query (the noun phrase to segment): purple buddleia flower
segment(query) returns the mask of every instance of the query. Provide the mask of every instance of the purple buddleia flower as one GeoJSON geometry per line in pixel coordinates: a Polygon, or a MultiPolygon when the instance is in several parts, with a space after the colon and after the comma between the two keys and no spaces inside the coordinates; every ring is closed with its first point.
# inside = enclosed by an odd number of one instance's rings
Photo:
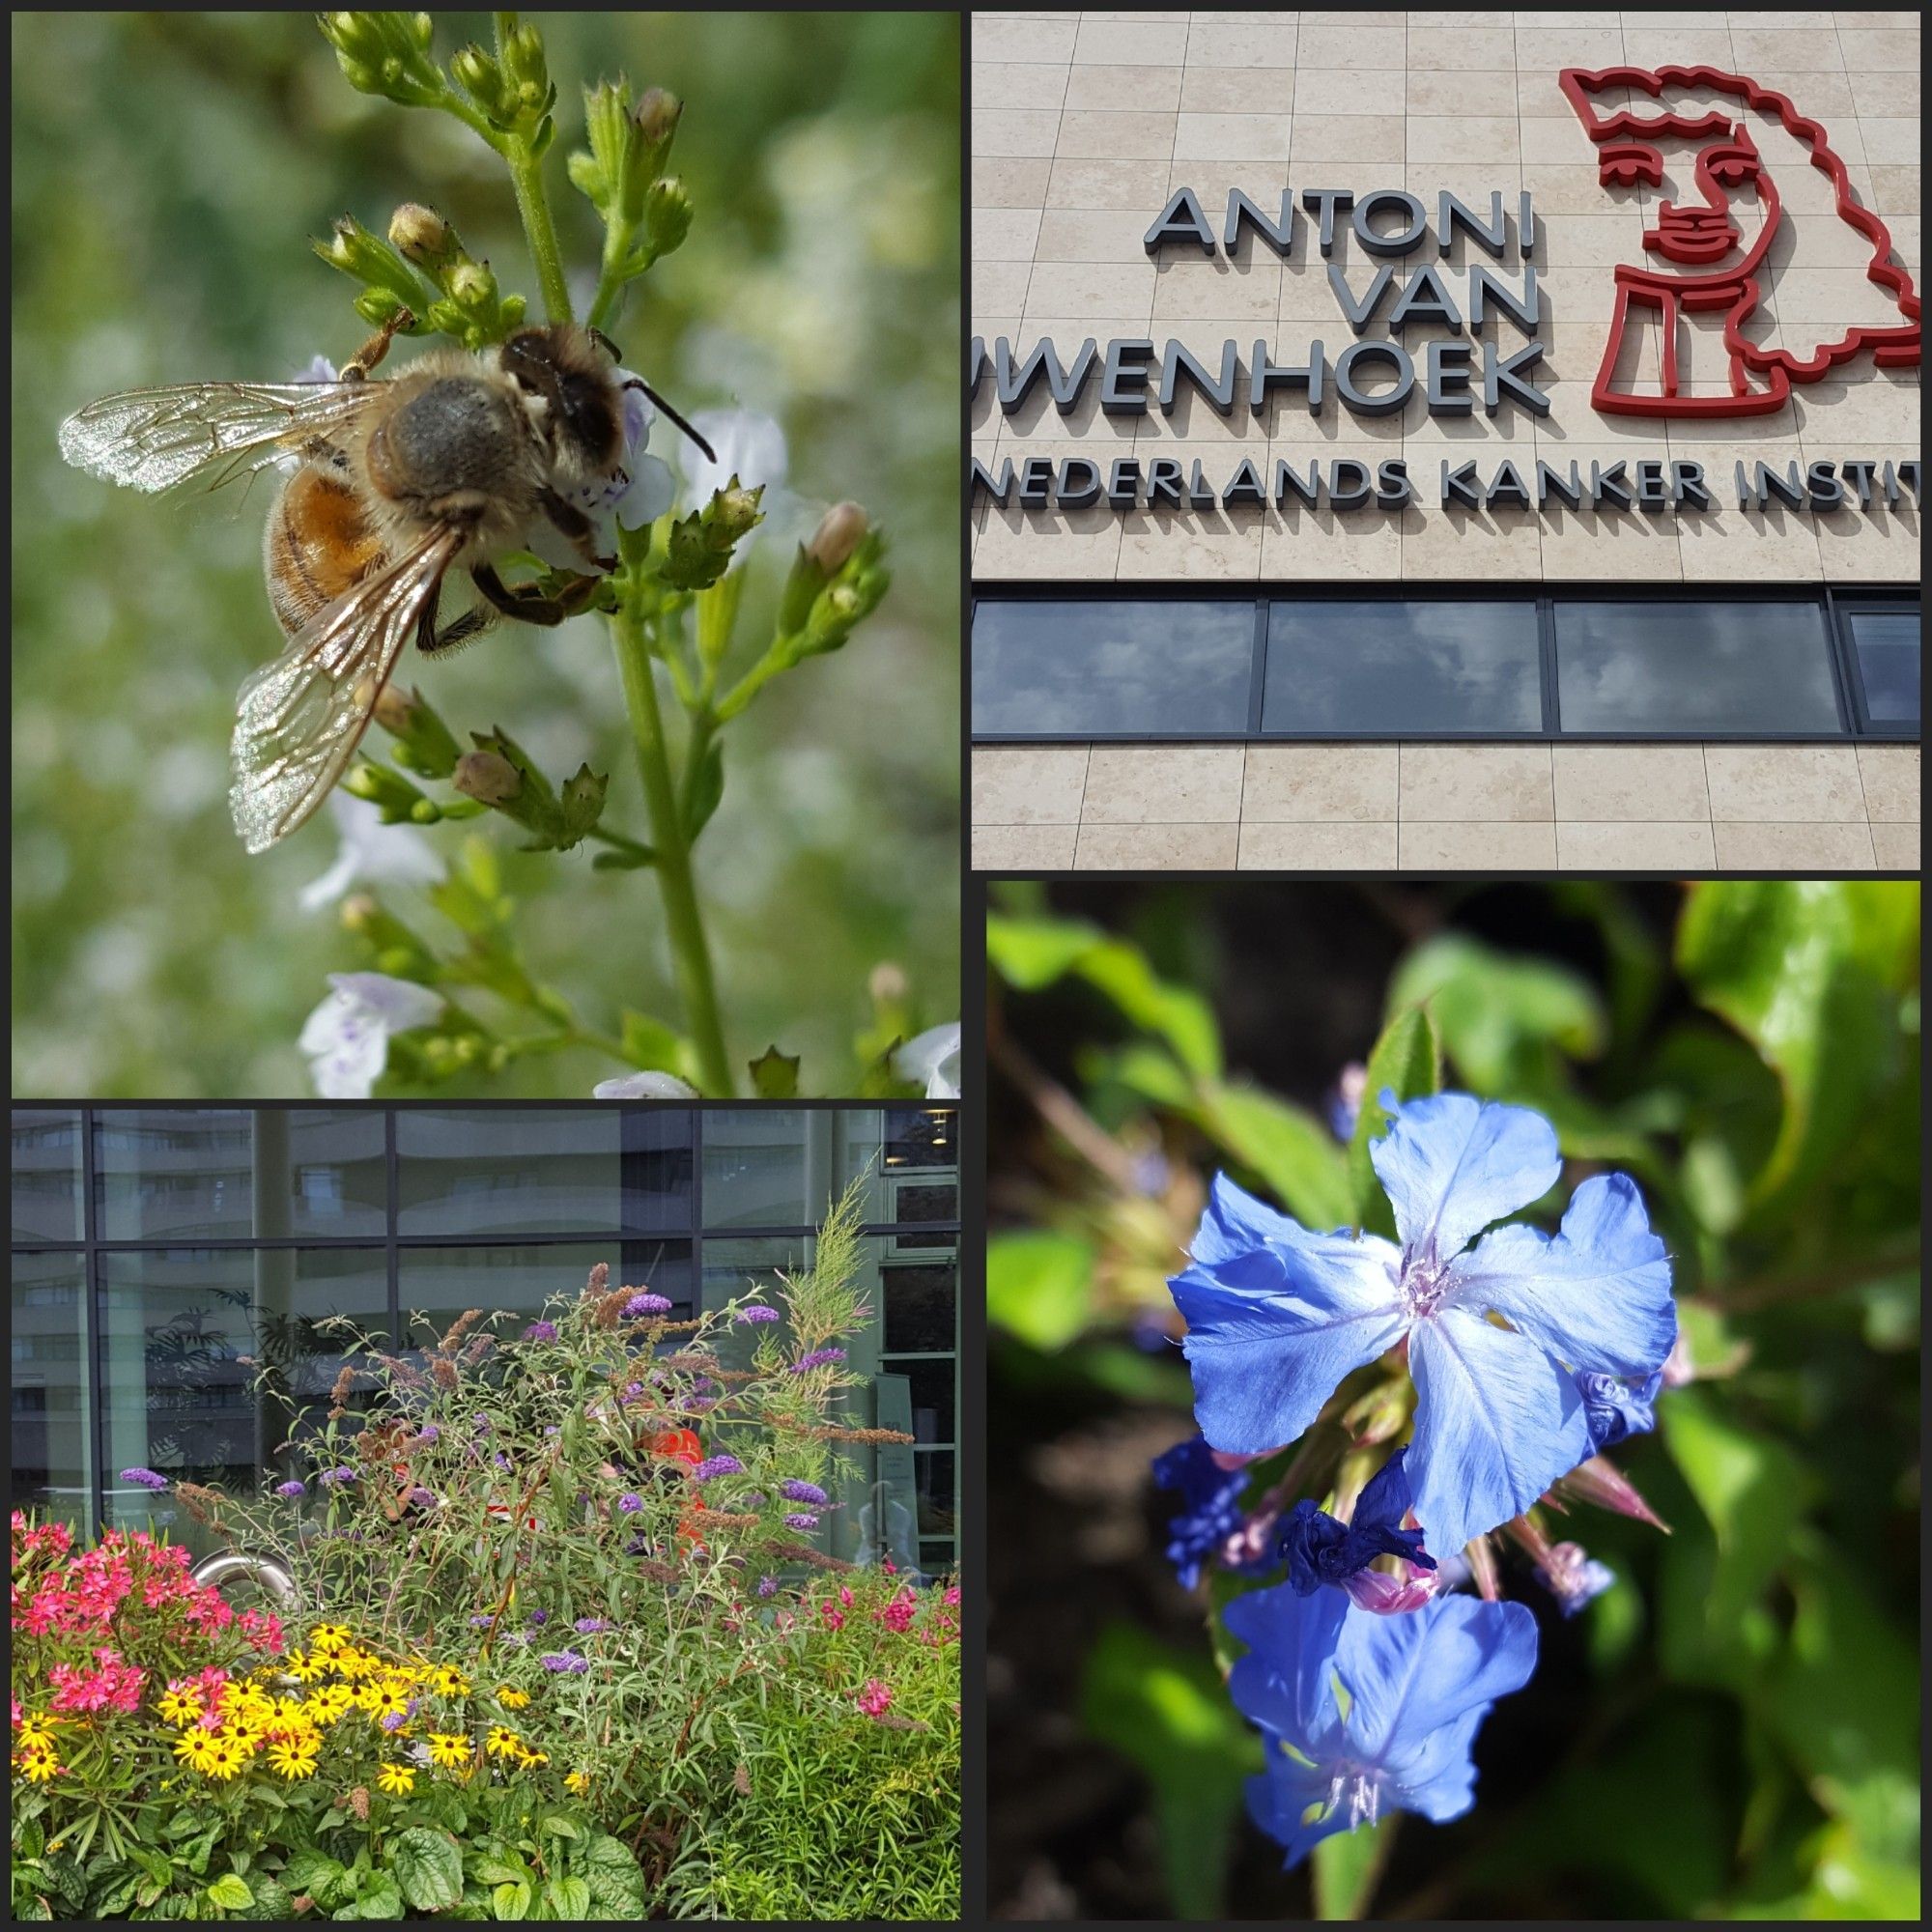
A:
{"type": "Polygon", "coordinates": [[[1258,1825],[1284,1846],[1292,1867],[1321,1839],[1401,1808],[1441,1823],[1462,1815],[1473,1804],[1472,1739],[1495,1698],[1521,1688],[1535,1669],[1536,1621],[1522,1605],[1440,1596],[1407,1616],[1368,1616],[1338,1592],[1319,1589],[1305,1598],[1286,1584],[1238,1597],[1222,1613],[1228,1631],[1251,1647],[1228,1679],[1233,1701],[1268,1740],[1264,1773],[1247,1780],[1249,1810],[1258,1825]]]}
{"type": "Polygon", "coordinates": [[[788,1372],[794,1375],[802,1374],[817,1367],[844,1361],[846,1352],[838,1347],[827,1347],[806,1353],[790,1365],[788,1372]]]}
{"type": "Polygon", "coordinates": [[[672,1305],[668,1298],[651,1292],[642,1292],[631,1296],[624,1304],[621,1313],[625,1319],[640,1319],[646,1316],[670,1312],[672,1305]]]}
{"type": "MultiPolygon", "coordinates": [[[[1350,1587],[1378,1555],[1394,1555],[1430,1571],[1435,1568],[1435,1559],[1422,1551],[1423,1532],[1400,1527],[1412,1500],[1404,1468],[1406,1448],[1398,1448],[1361,1492],[1350,1520],[1345,1524],[1306,1497],[1296,1503],[1280,1537],[1279,1548],[1289,1561],[1291,1585],[1298,1595],[1310,1595],[1325,1583],[1344,1588],[1363,1608],[1385,1609],[1384,1593],[1371,1584],[1365,1598],[1350,1587]]],[[[1432,1588],[1402,1607],[1411,1608],[1434,1592],[1432,1588]]]]}
{"type": "Polygon", "coordinates": [[[134,1484],[153,1491],[165,1490],[168,1486],[168,1478],[147,1467],[129,1467],[119,1472],[122,1482],[134,1484]]]}
{"type": "Polygon", "coordinates": [[[635,1555],[647,1553],[649,1547],[648,1539],[641,1535],[629,1539],[623,1547],[624,1553],[635,1555]]]}
{"type": "Polygon", "coordinates": [[[763,1506],[768,1499],[765,1493],[761,1492],[753,1492],[747,1493],[741,1500],[742,1506],[746,1508],[758,1508],[763,1506]]]}
{"type": "Polygon", "coordinates": [[[557,1329],[554,1323],[546,1320],[540,1320],[529,1323],[523,1332],[523,1340],[550,1343],[557,1340],[557,1329]]]}
{"type": "Polygon", "coordinates": [[[769,1598],[775,1594],[778,1588],[777,1578],[769,1574],[761,1577],[756,1587],[756,1595],[761,1598],[769,1598]]]}
{"type": "Polygon", "coordinates": [[[529,1611],[528,1621],[532,1627],[540,1627],[548,1623],[551,1614],[547,1609],[540,1608],[529,1611]]]}
{"type": "Polygon", "coordinates": [[[408,1493],[408,1501],[419,1507],[429,1507],[435,1504],[436,1499],[432,1492],[421,1486],[413,1486],[408,1493]]]}
{"type": "Polygon", "coordinates": [[[816,1515],[802,1511],[786,1514],[782,1519],[783,1523],[794,1530],[805,1531],[815,1529],[818,1525],[819,1520],[816,1515]]]}
{"type": "Polygon", "coordinates": [[[602,1618],[588,1617],[576,1620],[573,1627],[578,1634],[584,1634],[607,1633],[615,1627],[610,1622],[602,1618]]]}
{"type": "Polygon", "coordinates": [[[342,1465],[322,1472],[318,1479],[320,1484],[334,1486],[355,1482],[356,1478],[356,1472],[352,1466],[342,1465]]]}
{"type": "Polygon", "coordinates": [[[1636,1385],[1605,1374],[1579,1374],[1577,1383],[1584,1405],[1593,1450],[1601,1451],[1634,1434],[1648,1432],[1655,1427],[1653,1406],[1665,1378],[1661,1371],[1639,1380],[1636,1385]]]}
{"type": "Polygon", "coordinates": [[[765,1323],[781,1320],[780,1311],[761,1304],[748,1304],[734,1311],[734,1321],[741,1323],[765,1323]]]}
{"type": "Polygon", "coordinates": [[[716,1406],[718,1399],[714,1397],[698,1396],[685,1396],[679,1404],[680,1408],[687,1412],[699,1413],[708,1411],[716,1406]]]}
{"type": "Polygon", "coordinates": [[[588,1661],[574,1651],[539,1655],[539,1661],[543,1668],[553,1673],[581,1674],[588,1669],[588,1661]]]}
{"type": "Polygon", "coordinates": [[[1204,1569],[1242,1529],[1246,1520],[1239,1499],[1249,1480],[1245,1466],[1230,1470],[1218,1463],[1207,1440],[1198,1434],[1155,1457],[1151,1468],[1157,1487],[1180,1491],[1180,1509],[1170,1520],[1166,1555],[1183,1588],[1194,1588],[1204,1569]]]}
{"type": "Polygon", "coordinates": [[[1210,1445],[1260,1455],[1299,1437],[1345,1377],[1405,1341],[1418,1398],[1407,1471],[1419,1523],[1439,1554],[1513,1518],[1593,1452],[1579,1374],[1604,1375],[1640,1383],[1661,1369],[1677,1333],[1668,1259],[1629,1176],[1594,1175],[1577,1187],[1554,1237],[1520,1224],[1481,1231],[1548,1192],[1562,1173],[1555,1133],[1539,1114],[1453,1093],[1403,1103],[1383,1094],[1392,1128],[1369,1150],[1401,1234],[1400,1245],[1372,1235],[1312,1233],[1218,1176],[1185,1272],[1169,1283],[1183,1317],[1199,1425],[1210,1445]]]}
{"type": "Polygon", "coordinates": [[[1536,1573],[1554,1597],[1566,1618],[1574,1616],[1598,1595],[1614,1585],[1615,1576],[1605,1565],[1589,1557],[1580,1545],[1567,1542],[1550,1546],[1536,1573]]]}
{"type": "Polygon", "coordinates": [[[440,1430],[436,1424],[423,1424],[416,1436],[417,1442],[423,1444],[436,1444],[440,1439],[440,1430]]]}
{"type": "Polygon", "coordinates": [[[633,1514],[642,1511],[645,1506],[643,1498],[636,1492],[626,1492],[618,1497],[616,1507],[621,1514],[633,1514]]]}
{"type": "Polygon", "coordinates": [[[294,1499],[306,1495],[306,1486],[298,1480],[292,1480],[275,1486],[274,1494],[286,1499],[294,1499]]]}
{"type": "Polygon", "coordinates": [[[494,1613],[478,1613],[472,1615],[469,1619],[470,1628],[489,1628],[495,1623],[494,1613]]]}
{"type": "Polygon", "coordinates": [[[781,1494],[789,1500],[823,1507],[829,1500],[828,1493],[819,1486],[807,1480],[791,1478],[783,1480],[779,1486],[781,1494]]]}

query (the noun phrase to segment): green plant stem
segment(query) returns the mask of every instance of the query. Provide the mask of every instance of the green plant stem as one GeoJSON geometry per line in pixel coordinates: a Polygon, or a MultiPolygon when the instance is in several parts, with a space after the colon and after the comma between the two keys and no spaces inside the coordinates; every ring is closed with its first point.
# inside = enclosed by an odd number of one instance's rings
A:
{"type": "Polygon", "coordinates": [[[541,163],[531,153],[527,143],[520,140],[509,143],[503,152],[551,322],[571,322],[573,317],[556,236],[543,185],[541,163]]]}
{"type": "Polygon", "coordinates": [[[628,257],[637,226],[613,209],[607,228],[598,286],[587,318],[588,327],[599,327],[606,322],[628,278],[622,271],[622,266],[628,257]]]}
{"type": "Polygon", "coordinates": [[[620,669],[656,850],[656,864],[671,946],[705,1090],[716,1096],[731,1096],[734,1086],[720,1021],[712,969],[690,861],[690,851],[671,776],[669,754],[641,617],[627,603],[612,619],[620,669]]]}

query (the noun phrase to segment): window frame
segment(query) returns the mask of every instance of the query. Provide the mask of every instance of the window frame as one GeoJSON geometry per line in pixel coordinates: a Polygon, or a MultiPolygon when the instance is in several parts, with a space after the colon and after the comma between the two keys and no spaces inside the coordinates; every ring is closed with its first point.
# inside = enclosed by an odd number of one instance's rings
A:
{"type": "Polygon", "coordinates": [[[1857,737],[1889,741],[1918,742],[1923,725],[1874,722],[1870,717],[1852,622],[1855,614],[1918,616],[1923,619],[1920,600],[1895,592],[1890,595],[1846,591],[1831,597],[1831,627],[1840,684],[1857,737]]]}
{"type": "Polygon", "coordinates": [[[1399,743],[1734,743],[1855,744],[1861,741],[1918,742],[1922,726],[1873,726],[1864,716],[1846,613],[1850,610],[1918,611],[1918,586],[1891,582],[1754,584],[1523,580],[1452,583],[1423,581],[1391,585],[1372,582],[1266,581],[1221,589],[1172,581],[1123,583],[1109,580],[1016,580],[972,586],[967,657],[969,741],[971,745],[1399,743]],[[1119,601],[1124,596],[1153,602],[1253,602],[1256,621],[1248,726],[1243,730],[1212,733],[1159,731],[1031,734],[982,733],[970,729],[971,635],[980,603],[1119,601]],[[1533,602],[1537,611],[1543,726],[1533,730],[1446,728],[1425,732],[1262,731],[1260,724],[1264,680],[1268,604],[1275,602],[1499,602],[1515,599],[1533,602]],[[1555,646],[1555,602],[1703,603],[1741,593],[1753,602],[1804,604],[1820,610],[1840,727],[1835,731],[1775,732],[1760,730],[1610,731],[1563,729],[1558,719],[1555,646]]]}

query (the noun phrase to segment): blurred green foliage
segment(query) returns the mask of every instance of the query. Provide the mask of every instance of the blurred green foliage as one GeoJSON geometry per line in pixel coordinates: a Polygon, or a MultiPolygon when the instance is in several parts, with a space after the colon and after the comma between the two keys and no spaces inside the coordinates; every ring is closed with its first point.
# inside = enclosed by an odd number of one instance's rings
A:
{"type": "MultiPolygon", "coordinates": [[[[300,913],[295,898],[335,857],[327,815],[260,860],[246,859],[228,823],[226,758],[236,687],[280,645],[260,578],[264,489],[169,503],[115,490],[61,464],[54,426],[83,401],[121,387],[223,378],[288,379],[320,353],[341,361],[366,333],[345,283],[308,248],[345,212],[380,233],[405,199],[433,203],[509,289],[538,297],[502,164],[460,125],[354,93],[307,14],[17,13],[13,16],[14,1059],[15,1094],[226,1096],[307,1092],[296,1037],[330,972],[368,963],[328,909],[300,913]]],[[[802,671],[733,729],[731,787],[706,840],[703,886],[728,1023],[740,1063],[773,1041],[811,1065],[850,1065],[874,965],[895,960],[930,1020],[957,1011],[959,20],[944,14],[547,14],[543,29],[561,96],[550,195],[580,305],[595,281],[599,232],[590,207],[564,183],[563,150],[582,144],[580,85],[617,71],[686,100],[675,161],[697,208],[691,241],[636,288],[611,327],[627,358],[685,412],[738,403],[776,415],[790,442],[790,510],[776,509],[748,565],[745,635],[763,636],[794,544],[834,498],[858,497],[891,527],[897,584],[851,647],[802,671]]],[[[404,668],[459,730],[506,725],[544,769],[611,772],[612,824],[642,828],[617,668],[601,623],[586,617],[551,633],[510,626],[445,665],[404,668]]],[[[620,1010],[677,1012],[654,889],[632,873],[591,870],[591,852],[525,855],[497,824],[504,891],[530,905],[521,926],[532,974],[567,988],[586,1022],[615,1032],[620,1010]]],[[[579,1094],[621,1067],[580,1050],[521,1061],[490,1093],[579,1094]]],[[[488,14],[438,15],[438,52],[492,37],[488,14]]]]}
{"type": "MultiPolygon", "coordinates": [[[[1091,1412],[1107,1398],[1172,1406],[1178,1435],[1191,1396],[1174,1352],[1135,1349],[1179,1327],[1166,1289],[1217,1168],[1316,1226],[1345,1226],[1379,1211],[1366,1144],[1383,1125],[1373,1096],[1451,1087],[1539,1108],[1558,1125],[1568,1192],[1584,1174],[1613,1164],[1636,1174],[1673,1256],[1675,1293],[1695,1379],[1660,1399],[1657,1436],[1619,1450],[1672,1534],[1574,1504],[1562,1529],[1609,1564],[1618,1580],[1578,1621],[1580,1692],[1548,1658],[1527,1692],[1505,1705],[1474,1813],[1441,1832],[1405,1820],[1389,1869],[1401,1916],[1582,1917],[1912,1918],[1918,1916],[1918,1413],[1920,1146],[1919,894],[1916,883],[1719,881],[1686,886],[1667,931],[1612,884],[1549,885],[1525,945],[1503,946],[1463,924],[1447,888],[1388,976],[1359,1119],[1340,1125],[1229,1070],[1219,1019],[1236,998],[1216,957],[1210,889],[1179,888],[1146,900],[1134,939],[1056,908],[1045,887],[998,887],[988,924],[995,1128],[992,1189],[1013,1221],[989,1242],[995,1398],[1052,1392],[1091,1412]],[[1534,945],[1560,923],[1590,934],[1595,970],[1534,945]],[[1536,1710],[1539,1688],[1564,1704],[1560,1734],[1536,1710]],[[1000,1132],[1001,1106],[1033,1116],[1030,1130],[1000,1132]],[[1032,1002],[1057,1000],[1042,1033],[1032,1002]]],[[[1081,1692],[1091,1731],[1144,1770],[1155,1820],[1192,1833],[1190,1852],[1163,1843],[1174,1911],[1197,1918],[1228,1914],[1235,1785],[1202,1771],[1200,1719],[1122,1689],[1122,1659],[1155,1638],[1097,1616],[1081,1692]]],[[[1327,1840],[1308,1878],[1275,1879],[1268,1912],[1362,1917],[1391,1848],[1389,1831],[1327,1840]]],[[[996,1627],[993,1649],[1024,1656],[1029,1634],[996,1627]]]]}

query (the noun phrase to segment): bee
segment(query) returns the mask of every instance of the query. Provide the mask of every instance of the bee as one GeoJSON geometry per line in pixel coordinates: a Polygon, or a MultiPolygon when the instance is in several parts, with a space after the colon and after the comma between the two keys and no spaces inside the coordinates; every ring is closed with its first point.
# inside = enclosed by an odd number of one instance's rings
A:
{"type": "Polygon", "coordinates": [[[523,327],[491,351],[431,350],[391,378],[371,380],[397,331],[413,325],[404,309],[361,346],[334,382],[281,384],[216,383],[126,392],[91,403],[62,423],[59,445],[67,461],[97,476],[153,493],[203,478],[210,488],[275,467],[290,469],[269,516],[263,555],[270,601],[288,646],[242,684],[233,745],[232,817],[248,853],[261,853],[312,816],[354,756],[406,642],[433,656],[473,639],[502,614],[552,627],[587,608],[617,559],[598,554],[588,507],[622,491],[625,389],[637,387],[710,457],[710,446],[640,379],[621,375],[617,348],[599,331],[566,324],[523,327]],[[553,590],[505,584],[495,564],[546,526],[562,534],[584,566],[553,590]],[[484,601],[445,625],[440,621],[444,579],[466,570],[484,601]]]}

